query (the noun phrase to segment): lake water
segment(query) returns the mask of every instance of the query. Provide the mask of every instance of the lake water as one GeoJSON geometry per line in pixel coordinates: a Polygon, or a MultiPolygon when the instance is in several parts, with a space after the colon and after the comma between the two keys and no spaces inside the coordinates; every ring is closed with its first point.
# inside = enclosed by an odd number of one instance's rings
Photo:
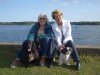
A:
{"type": "MultiPolygon", "coordinates": [[[[100,45],[100,25],[72,25],[72,33],[74,41],[75,44],[78,45],[100,45]]],[[[33,25],[0,25],[0,43],[4,42],[5,44],[5,42],[10,43],[21,43],[26,39],[30,29],[32,26],[33,25]]]]}

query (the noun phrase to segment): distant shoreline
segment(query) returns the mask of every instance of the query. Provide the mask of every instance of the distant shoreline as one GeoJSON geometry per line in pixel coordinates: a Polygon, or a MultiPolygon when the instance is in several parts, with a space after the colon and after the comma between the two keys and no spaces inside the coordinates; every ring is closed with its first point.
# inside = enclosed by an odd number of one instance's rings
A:
{"type": "MultiPolygon", "coordinates": [[[[0,25],[32,25],[37,22],[29,21],[30,22],[26,21],[22,21],[24,22],[0,22],[0,25]]],[[[100,22],[96,21],[91,22],[89,21],[81,21],[77,22],[71,22],[72,25],[100,25],[100,22]]],[[[51,23],[55,23],[52,21],[48,22],[51,23]]]]}

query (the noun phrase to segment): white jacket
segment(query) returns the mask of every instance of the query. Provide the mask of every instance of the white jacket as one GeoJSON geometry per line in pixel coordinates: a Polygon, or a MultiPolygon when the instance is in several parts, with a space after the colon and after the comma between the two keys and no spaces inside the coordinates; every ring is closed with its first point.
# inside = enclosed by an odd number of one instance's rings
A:
{"type": "MultiPolygon", "coordinates": [[[[63,41],[63,44],[66,44],[68,40],[72,40],[73,41],[71,33],[71,26],[70,22],[66,20],[61,20],[63,21],[62,30],[63,34],[65,38],[63,41]]],[[[55,24],[51,25],[56,38],[58,43],[58,46],[61,46],[62,44],[61,39],[62,41],[62,34],[60,29],[58,25],[56,24],[58,23],[53,23],[55,24]]]]}

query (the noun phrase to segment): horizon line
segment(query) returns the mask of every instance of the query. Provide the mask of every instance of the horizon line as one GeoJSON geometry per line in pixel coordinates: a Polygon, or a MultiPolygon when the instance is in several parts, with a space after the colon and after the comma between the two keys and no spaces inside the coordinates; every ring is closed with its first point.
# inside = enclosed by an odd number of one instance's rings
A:
{"type": "MultiPolygon", "coordinates": [[[[1,22],[38,22],[36,21],[0,21],[1,22]]],[[[100,22],[100,21],[87,21],[83,20],[85,21],[69,21],[72,22],[100,22]]],[[[50,22],[54,21],[52,20],[50,21],[48,22],[50,22]]]]}

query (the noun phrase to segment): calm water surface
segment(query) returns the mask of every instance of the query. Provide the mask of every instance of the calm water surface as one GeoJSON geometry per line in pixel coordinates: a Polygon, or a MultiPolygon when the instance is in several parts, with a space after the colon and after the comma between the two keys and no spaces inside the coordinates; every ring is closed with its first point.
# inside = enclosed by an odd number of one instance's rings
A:
{"type": "MultiPolygon", "coordinates": [[[[79,45],[100,45],[100,38],[99,40],[100,36],[100,25],[72,25],[72,33],[74,41],[75,44],[77,45],[81,44],[79,45]]],[[[0,25],[0,42],[16,43],[21,43],[26,39],[30,29],[32,26],[33,25],[0,25]]]]}

